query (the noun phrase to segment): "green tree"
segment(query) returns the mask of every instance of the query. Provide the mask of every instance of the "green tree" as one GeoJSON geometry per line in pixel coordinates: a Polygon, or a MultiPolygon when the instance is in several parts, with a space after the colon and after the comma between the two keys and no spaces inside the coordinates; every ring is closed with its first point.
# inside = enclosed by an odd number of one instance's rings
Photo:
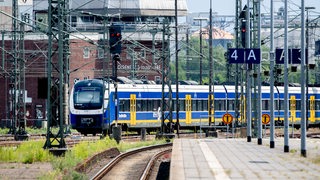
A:
{"type": "MultiPolygon", "coordinates": [[[[190,37],[189,45],[183,44],[184,45],[182,49],[179,53],[179,80],[192,80],[199,82],[200,78],[200,42],[198,37],[190,37]],[[189,56],[188,58],[186,52],[189,48],[189,56]],[[187,73],[189,74],[189,78],[187,79],[187,73]]],[[[214,65],[213,70],[215,74],[215,81],[221,82],[225,82],[226,78],[225,76],[226,72],[226,61],[224,55],[226,51],[223,47],[217,46],[219,47],[213,47],[213,55],[214,65]]],[[[203,83],[209,84],[209,67],[210,69],[209,60],[209,46],[207,41],[203,40],[202,47],[202,77],[203,83]]],[[[175,61],[171,61],[170,66],[171,70],[170,73],[171,80],[175,81],[175,61]]]]}

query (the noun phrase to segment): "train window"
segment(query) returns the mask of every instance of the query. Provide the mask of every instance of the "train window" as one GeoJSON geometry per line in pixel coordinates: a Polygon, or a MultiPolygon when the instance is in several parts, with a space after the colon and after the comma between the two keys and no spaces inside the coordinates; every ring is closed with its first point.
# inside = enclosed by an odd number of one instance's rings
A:
{"type": "Polygon", "coordinates": [[[301,100],[296,100],[296,110],[300,110],[301,108],[301,100]]]}
{"type": "Polygon", "coordinates": [[[119,106],[119,111],[130,111],[130,100],[124,99],[120,99],[119,106]]]}
{"type": "Polygon", "coordinates": [[[279,100],[275,100],[274,105],[275,109],[282,110],[284,110],[284,100],[280,100],[279,102],[279,100]]]}
{"type": "Polygon", "coordinates": [[[269,106],[269,100],[262,100],[262,110],[269,110],[270,109],[269,106]]]}
{"type": "MultiPolygon", "coordinates": [[[[185,100],[179,100],[180,104],[179,103],[180,108],[179,111],[185,111],[185,100]]],[[[174,111],[178,110],[175,108],[177,107],[176,104],[176,100],[174,100],[176,99],[172,100],[172,110],[174,111]]],[[[197,105],[198,104],[193,104],[193,107],[196,107],[197,105]]],[[[199,105],[198,108],[198,110],[200,106],[201,108],[201,105],[199,105]]],[[[197,102],[200,103],[199,99],[197,102]]]]}
{"type": "Polygon", "coordinates": [[[203,100],[197,100],[197,111],[202,111],[203,110],[202,101],[203,100]]]}
{"type": "Polygon", "coordinates": [[[192,103],[192,109],[193,111],[197,111],[197,100],[193,100],[192,103]]]}
{"type": "Polygon", "coordinates": [[[142,111],[142,104],[141,100],[136,100],[136,111],[142,111]]]}
{"type": "Polygon", "coordinates": [[[209,110],[208,109],[208,101],[206,100],[202,100],[203,108],[202,110],[205,111],[209,110]]]}
{"type": "Polygon", "coordinates": [[[154,100],[147,100],[147,111],[153,111],[154,107],[153,109],[153,104],[152,101],[154,100]]]}
{"type": "Polygon", "coordinates": [[[180,104],[179,102],[180,107],[179,111],[185,111],[185,102],[186,104],[185,100],[179,100],[180,104]]]}
{"type": "Polygon", "coordinates": [[[175,111],[176,111],[176,100],[172,100],[172,110],[175,111]]]}
{"type": "Polygon", "coordinates": [[[320,100],[315,100],[315,110],[320,110],[320,100]]]}
{"type": "Polygon", "coordinates": [[[159,100],[155,100],[151,101],[153,102],[153,111],[157,111],[160,106],[161,109],[161,101],[159,100]]]}
{"type": "Polygon", "coordinates": [[[142,109],[143,107],[142,111],[147,111],[148,109],[148,100],[142,100],[142,105],[143,103],[142,109]]]}
{"type": "Polygon", "coordinates": [[[208,109],[207,99],[203,100],[200,100],[200,104],[201,104],[199,108],[200,108],[199,111],[207,111],[208,109]]]}
{"type": "Polygon", "coordinates": [[[274,109],[279,109],[279,104],[278,100],[275,100],[274,103],[274,109]]]}
{"type": "Polygon", "coordinates": [[[219,111],[224,110],[225,110],[225,100],[215,100],[214,105],[214,106],[216,110],[221,110],[219,111]]]}
{"type": "Polygon", "coordinates": [[[228,110],[234,110],[235,108],[235,100],[228,100],[228,110]]]}

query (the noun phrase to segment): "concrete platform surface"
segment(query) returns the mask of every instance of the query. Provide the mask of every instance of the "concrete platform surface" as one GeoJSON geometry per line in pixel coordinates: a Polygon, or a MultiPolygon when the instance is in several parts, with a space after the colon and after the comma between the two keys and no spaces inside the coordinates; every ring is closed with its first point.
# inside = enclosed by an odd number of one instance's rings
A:
{"type": "Polygon", "coordinates": [[[269,139],[263,139],[262,145],[258,145],[256,138],[249,142],[244,138],[238,138],[234,139],[230,138],[228,139],[175,139],[173,145],[170,173],[170,180],[219,179],[227,180],[228,179],[315,179],[320,179],[320,139],[307,139],[307,157],[302,157],[300,149],[301,145],[300,139],[289,139],[289,152],[284,153],[284,138],[277,138],[275,141],[275,148],[270,148],[269,139]]]}

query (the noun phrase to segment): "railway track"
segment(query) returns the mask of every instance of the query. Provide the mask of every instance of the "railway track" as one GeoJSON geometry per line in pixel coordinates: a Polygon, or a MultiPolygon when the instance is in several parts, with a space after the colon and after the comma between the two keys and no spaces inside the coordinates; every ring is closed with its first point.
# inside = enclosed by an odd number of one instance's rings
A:
{"type": "Polygon", "coordinates": [[[167,143],[169,144],[158,145],[146,147],[134,150],[121,154],[117,156],[111,161],[103,167],[102,167],[100,171],[94,174],[90,179],[96,180],[101,179],[115,179],[119,180],[136,179],[148,179],[151,174],[153,167],[156,162],[161,156],[166,158],[170,157],[172,148],[172,143],[167,143]]]}
{"type": "MultiPolygon", "coordinates": [[[[101,139],[97,136],[86,136],[76,135],[78,134],[70,136],[69,136],[65,138],[66,143],[68,147],[72,147],[80,142],[85,141],[91,141],[93,142],[99,139],[101,139]]],[[[14,136],[12,135],[1,135],[0,138],[0,147],[7,146],[18,146],[22,143],[25,141],[18,141],[14,140],[14,136]]],[[[29,140],[37,140],[46,139],[46,136],[44,135],[30,135],[29,140]]]]}

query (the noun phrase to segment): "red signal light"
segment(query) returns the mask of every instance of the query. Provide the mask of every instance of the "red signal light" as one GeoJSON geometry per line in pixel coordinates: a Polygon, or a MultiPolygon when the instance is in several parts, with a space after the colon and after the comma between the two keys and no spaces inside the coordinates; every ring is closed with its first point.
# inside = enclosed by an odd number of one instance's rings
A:
{"type": "Polygon", "coordinates": [[[243,28],[241,30],[243,33],[247,31],[245,30],[247,29],[243,28]]]}
{"type": "Polygon", "coordinates": [[[116,35],[117,37],[121,37],[121,34],[120,33],[116,33],[116,35]]]}

